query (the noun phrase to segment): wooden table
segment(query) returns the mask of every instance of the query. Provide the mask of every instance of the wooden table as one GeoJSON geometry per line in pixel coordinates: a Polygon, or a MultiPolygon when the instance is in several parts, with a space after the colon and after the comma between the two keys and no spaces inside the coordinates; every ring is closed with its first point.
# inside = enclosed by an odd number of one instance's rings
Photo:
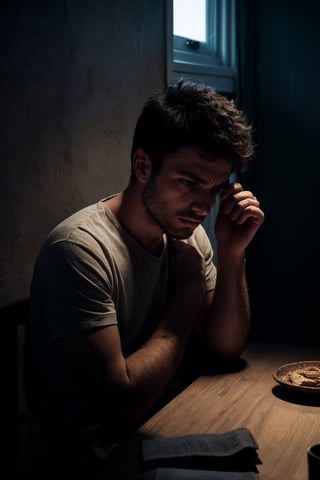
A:
{"type": "Polygon", "coordinates": [[[240,371],[199,377],[181,393],[142,426],[123,447],[123,451],[117,454],[121,456],[121,466],[112,479],[133,478],[139,467],[138,460],[142,438],[165,437],[206,433],[220,433],[242,427],[250,429],[259,446],[259,456],[263,463],[258,466],[259,473],[256,477],[260,480],[307,480],[307,447],[314,443],[320,443],[320,395],[303,394],[285,388],[277,384],[272,375],[273,371],[280,366],[287,363],[306,360],[320,360],[320,349],[294,346],[258,343],[250,343],[243,354],[244,366],[240,371]]]}

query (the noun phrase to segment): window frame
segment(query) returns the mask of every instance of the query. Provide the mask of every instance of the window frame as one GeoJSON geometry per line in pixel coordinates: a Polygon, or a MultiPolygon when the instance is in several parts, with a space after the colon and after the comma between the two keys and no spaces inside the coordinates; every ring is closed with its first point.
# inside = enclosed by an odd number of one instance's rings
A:
{"type": "Polygon", "coordinates": [[[201,41],[198,50],[191,50],[183,44],[187,39],[183,37],[174,36],[173,31],[173,0],[167,0],[167,81],[174,81],[181,77],[186,77],[191,78],[197,81],[202,81],[214,87],[221,92],[235,93],[236,89],[237,68],[236,45],[236,0],[207,0],[208,4],[207,11],[207,41],[204,45],[201,41]]]}

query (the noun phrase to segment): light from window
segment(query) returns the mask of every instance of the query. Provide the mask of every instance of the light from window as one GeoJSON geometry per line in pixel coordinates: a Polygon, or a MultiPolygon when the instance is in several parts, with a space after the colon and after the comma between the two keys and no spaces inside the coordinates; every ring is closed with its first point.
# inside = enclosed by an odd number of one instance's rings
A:
{"type": "Polygon", "coordinates": [[[197,81],[202,81],[212,86],[221,92],[234,93],[236,89],[237,69],[236,40],[237,36],[236,27],[236,0],[167,0],[168,12],[168,33],[171,37],[167,40],[171,50],[168,56],[168,81],[173,81],[183,76],[191,78],[197,81]]]}
{"type": "Polygon", "coordinates": [[[206,42],[206,0],[174,0],[173,3],[174,20],[173,25],[174,35],[175,35],[202,42],[206,42]]]}

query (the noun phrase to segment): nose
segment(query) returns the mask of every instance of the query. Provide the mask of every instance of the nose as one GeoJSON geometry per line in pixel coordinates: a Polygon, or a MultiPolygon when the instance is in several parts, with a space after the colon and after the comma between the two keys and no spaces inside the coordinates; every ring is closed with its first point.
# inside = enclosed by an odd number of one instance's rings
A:
{"type": "Polygon", "coordinates": [[[210,212],[215,203],[216,197],[216,193],[213,193],[210,191],[206,192],[202,192],[202,193],[197,195],[197,197],[193,200],[192,205],[191,207],[193,212],[200,216],[207,216],[210,212]]]}

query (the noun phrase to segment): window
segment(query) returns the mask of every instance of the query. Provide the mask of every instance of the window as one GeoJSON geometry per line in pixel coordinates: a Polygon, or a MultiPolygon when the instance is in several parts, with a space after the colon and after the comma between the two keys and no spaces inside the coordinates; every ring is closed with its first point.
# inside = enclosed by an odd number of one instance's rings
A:
{"type": "Polygon", "coordinates": [[[235,0],[168,0],[168,81],[172,81],[182,76],[202,81],[214,87],[221,92],[234,93],[236,88],[236,49],[235,40],[236,36],[235,7],[235,0]]]}

